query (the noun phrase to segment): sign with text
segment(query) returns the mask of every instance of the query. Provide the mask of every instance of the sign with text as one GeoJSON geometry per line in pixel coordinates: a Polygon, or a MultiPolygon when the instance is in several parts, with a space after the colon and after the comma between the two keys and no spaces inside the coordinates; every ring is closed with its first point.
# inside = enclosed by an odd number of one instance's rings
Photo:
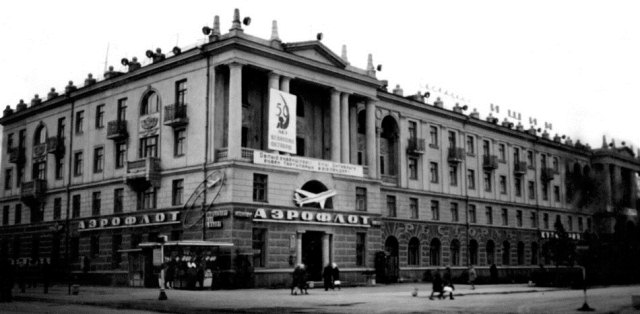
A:
{"type": "Polygon", "coordinates": [[[254,157],[253,162],[256,164],[262,164],[294,169],[301,170],[321,172],[352,176],[363,177],[363,167],[358,165],[339,163],[323,160],[289,156],[275,154],[259,151],[255,151],[253,157],[254,157]]]}
{"type": "Polygon", "coordinates": [[[371,217],[364,215],[328,212],[303,211],[295,210],[271,209],[257,208],[253,216],[253,221],[288,222],[308,223],[333,225],[365,227],[369,227],[372,225],[372,221],[371,217]]]}
{"type": "Polygon", "coordinates": [[[96,219],[80,220],[78,223],[78,231],[84,231],[106,229],[138,227],[172,224],[181,223],[178,219],[179,211],[169,211],[167,212],[152,213],[135,215],[98,218],[96,219]]]}
{"type": "Polygon", "coordinates": [[[268,140],[268,149],[291,153],[294,154],[297,152],[296,143],[296,96],[276,89],[270,89],[269,100],[269,117],[268,140]]]}

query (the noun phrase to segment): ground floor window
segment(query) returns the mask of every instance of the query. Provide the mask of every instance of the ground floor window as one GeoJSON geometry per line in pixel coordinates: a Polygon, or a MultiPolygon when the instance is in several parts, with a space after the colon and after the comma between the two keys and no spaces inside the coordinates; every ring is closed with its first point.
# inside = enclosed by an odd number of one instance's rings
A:
{"type": "Polygon", "coordinates": [[[457,239],[453,239],[451,243],[450,249],[451,263],[454,266],[459,266],[460,264],[460,243],[457,239]]]}
{"type": "Polygon", "coordinates": [[[495,245],[493,241],[492,240],[488,240],[486,246],[486,250],[487,258],[486,256],[487,264],[487,265],[491,265],[495,263],[495,245]]]}
{"type": "Polygon", "coordinates": [[[356,236],[356,266],[365,266],[365,247],[366,233],[357,233],[356,236]]]}
{"type": "Polygon", "coordinates": [[[509,265],[510,263],[510,244],[508,241],[504,241],[506,242],[503,242],[502,261],[502,264],[505,265],[509,265]]]}
{"type": "Polygon", "coordinates": [[[420,247],[420,243],[418,239],[414,237],[409,241],[408,248],[408,262],[407,260],[408,265],[419,265],[420,247]]]}
{"type": "Polygon", "coordinates": [[[475,240],[471,240],[469,244],[469,261],[471,265],[477,265],[478,263],[478,242],[475,240]]]}
{"type": "Polygon", "coordinates": [[[431,241],[430,246],[430,263],[432,266],[436,266],[440,265],[441,253],[441,244],[439,239],[435,238],[431,241]]]}
{"type": "Polygon", "coordinates": [[[266,247],[266,229],[258,228],[254,228],[252,237],[253,259],[253,267],[265,267],[266,247]]]}

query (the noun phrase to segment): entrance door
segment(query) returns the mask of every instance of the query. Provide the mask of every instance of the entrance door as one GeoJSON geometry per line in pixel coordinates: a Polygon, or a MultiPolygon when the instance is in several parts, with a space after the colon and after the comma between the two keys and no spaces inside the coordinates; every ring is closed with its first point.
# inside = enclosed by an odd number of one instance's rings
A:
{"type": "Polygon", "coordinates": [[[398,242],[396,238],[392,236],[387,238],[385,245],[385,251],[387,251],[389,255],[387,256],[386,275],[387,283],[391,283],[396,282],[399,276],[399,247],[398,242]]]}
{"type": "Polygon", "coordinates": [[[322,263],[322,240],[323,232],[306,231],[302,236],[302,262],[306,267],[308,280],[313,281],[318,281],[322,280],[322,270],[324,266],[322,263]]]}

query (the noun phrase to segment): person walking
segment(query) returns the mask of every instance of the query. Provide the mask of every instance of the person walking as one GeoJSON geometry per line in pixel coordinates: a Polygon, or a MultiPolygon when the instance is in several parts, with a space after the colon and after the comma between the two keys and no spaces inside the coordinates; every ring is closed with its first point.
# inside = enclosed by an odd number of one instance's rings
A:
{"type": "Polygon", "coordinates": [[[492,264],[490,267],[490,275],[491,281],[494,285],[495,284],[498,282],[498,270],[496,264],[492,264]]]}
{"type": "Polygon", "coordinates": [[[332,263],[333,284],[334,289],[336,287],[339,289],[337,290],[341,290],[340,271],[336,263],[332,263]]]}
{"type": "Polygon", "coordinates": [[[434,273],[432,284],[432,290],[431,294],[429,298],[430,300],[434,300],[433,296],[434,296],[435,292],[439,294],[439,299],[441,299],[443,294],[443,283],[441,275],[439,270],[435,270],[434,273]]]}
{"type": "MultiPolygon", "coordinates": [[[[299,287],[299,283],[301,279],[301,272],[302,274],[301,264],[297,264],[299,265],[296,265],[292,273],[291,296],[292,295],[297,295],[297,291],[295,290],[299,287]]],[[[299,291],[302,293],[302,290],[299,291]]]]}
{"type": "Polygon", "coordinates": [[[454,299],[453,294],[453,290],[455,290],[452,279],[452,275],[450,267],[446,267],[445,273],[443,279],[443,290],[441,295],[448,292],[449,294],[450,299],[452,300],[454,299]]]}
{"type": "Polygon", "coordinates": [[[329,291],[327,290],[330,289],[334,290],[333,268],[331,262],[324,267],[323,271],[324,287],[325,291],[329,291]]]}
{"type": "Polygon", "coordinates": [[[474,265],[470,265],[468,272],[468,276],[469,284],[471,285],[471,289],[474,290],[475,290],[475,280],[477,279],[477,275],[474,265]]]}
{"type": "Polygon", "coordinates": [[[307,274],[306,267],[304,264],[301,264],[300,278],[299,279],[298,286],[301,293],[302,294],[308,294],[307,278],[307,274]]]}

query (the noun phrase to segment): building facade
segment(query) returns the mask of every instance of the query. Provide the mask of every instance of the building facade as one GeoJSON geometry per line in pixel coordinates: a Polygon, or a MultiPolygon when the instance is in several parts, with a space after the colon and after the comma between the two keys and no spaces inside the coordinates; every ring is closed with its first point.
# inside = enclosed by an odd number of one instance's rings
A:
{"type": "Polygon", "coordinates": [[[306,263],[311,280],[320,280],[321,269],[331,261],[341,266],[345,281],[363,281],[379,262],[384,264],[386,280],[420,279],[426,270],[447,266],[461,270],[474,263],[482,270],[494,264],[503,269],[526,271],[552,262],[546,242],[555,235],[555,224],[558,220],[576,242],[586,233],[612,233],[618,216],[627,217],[627,224],[637,225],[637,175],[640,163],[631,148],[605,143],[599,150],[506,121],[500,123],[490,115],[485,120],[457,105],[451,110],[421,95],[404,96],[400,87],[388,93],[386,82],[378,79],[370,56],[366,70],[349,64],[345,49],[340,57],[318,41],[284,43],[278,36],[275,20],[270,40],[245,34],[237,10],[229,33],[221,34],[217,19],[207,43],[166,56],[159,51],[146,53],[152,62],[142,67],[136,60],[123,60],[126,71],[109,70],[99,82],[90,76],[80,88],[69,82],[62,94],[52,89],[46,99],[34,98],[29,106],[21,101],[14,109],[7,107],[0,122],[3,126],[0,255],[19,261],[45,258],[57,265],[68,265],[73,273],[107,284],[153,285],[154,244],[164,234],[175,248],[164,255],[171,259],[197,256],[217,271],[238,274],[238,264],[249,265],[252,286],[274,286],[287,284],[293,264],[306,263]],[[294,138],[277,137],[290,123],[294,138]],[[285,102],[293,94],[296,104],[285,102]],[[284,141],[280,150],[273,142],[284,141]],[[274,115],[272,104],[281,109],[274,115]]]}

